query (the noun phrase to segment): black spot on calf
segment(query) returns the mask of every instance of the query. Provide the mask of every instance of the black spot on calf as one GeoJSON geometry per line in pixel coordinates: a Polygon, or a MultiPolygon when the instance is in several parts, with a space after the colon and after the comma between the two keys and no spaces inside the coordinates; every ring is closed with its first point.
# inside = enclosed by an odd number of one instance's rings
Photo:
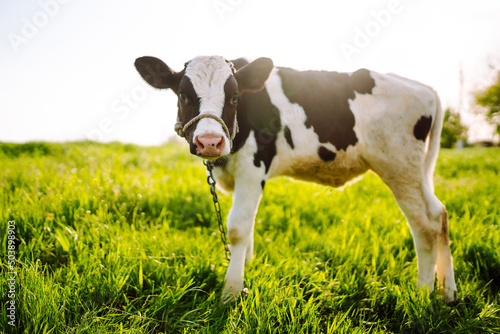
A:
{"type": "Polygon", "coordinates": [[[294,143],[292,138],[291,131],[288,126],[285,126],[284,131],[284,136],[289,146],[293,149],[294,149],[294,143]]]}
{"type": "Polygon", "coordinates": [[[375,85],[375,81],[371,76],[369,70],[363,68],[356,71],[352,73],[351,77],[351,81],[350,85],[352,89],[361,94],[371,94],[373,89],[375,85]]]}
{"type": "Polygon", "coordinates": [[[318,154],[321,159],[326,162],[335,160],[336,154],[336,153],[330,150],[323,146],[320,146],[318,150],[318,154]]]}
{"type": "Polygon", "coordinates": [[[307,117],[304,125],[308,128],[312,127],[318,135],[320,143],[331,143],[339,150],[346,150],[349,145],[355,146],[358,140],[354,131],[355,119],[348,101],[355,98],[356,94],[371,94],[376,83],[367,69],[361,69],[351,74],[334,72],[318,71],[297,71],[287,68],[280,68],[278,73],[281,77],[283,90],[290,102],[298,104],[303,107],[307,117]]]}
{"type": "Polygon", "coordinates": [[[257,146],[257,150],[254,155],[254,165],[261,168],[261,163],[264,163],[266,175],[268,173],[273,159],[277,154],[276,145],[277,135],[282,128],[279,110],[272,104],[269,95],[265,89],[256,93],[246,93],[242,95],[237,115],[239,127],[239,132],[236,136],[233,142],[233,153],[238,151],[244,144],[253,130],[257,146]]]}
{"type": "Polygon", "coordinates": [[[430,130],[432,123],[432,117],[430,116],[422,116],[417,122],[414,127],[414,135],[417,140],[420,140],[425,141],[430,130]]]}

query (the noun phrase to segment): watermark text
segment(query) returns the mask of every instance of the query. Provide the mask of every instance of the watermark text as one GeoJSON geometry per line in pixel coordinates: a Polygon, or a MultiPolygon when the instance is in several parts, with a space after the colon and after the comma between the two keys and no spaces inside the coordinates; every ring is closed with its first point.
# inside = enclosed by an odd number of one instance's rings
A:
{"type": "Polygon", "coordinates": [[[242,0],[213,0],[212,5],[218,16],[219,16],[220,20],[224,20],[227,13],[232,12],[244,1],[242,0]]]}
{"type": "Polygon", "coordinates": [[[380,35],[382,30],[389,26],[394,16],[399,14],[404,10],[399,0],[390,0],[387,5],[387,8],[376,11],[374,10],[370,12],[371,19],[362,27],[358,26],[354,27],[354,35],[351,43],[344,41],[339,44],[340,48],[347,62],[350,63],[354,55],[359,55],[363,49],[369,46],[373,39],[380,35]]]}
{"type": "Polygon", "coordinates": [[[12,47],[17,54],[20,50],[20,47],[27,44],[38,35],[39,31],[45,27],[50,21],[50,20],[58,15],[62,5],[66,5],[70,0],[40,0],[38,3],[40,9],[35,12],[31,17],[32,18],[23,17],[22,21],[22,25],[19,32],[10,32],[7,36],[12,47]]]}
{"type": "Polygon", "coordinates": [[[7,280],[8,287],[7,294],[8,299],[6,310],[8,321],[9,326],[16,326],[16,307],[15,303],[16,295],[16,280],[17,276],[16,265],[16,238],[15,221],[8,221],[7,250],[7,267],[8,265],[7,280]]]}
{"type": "Polygon", "coordinates": [[[141,102],[143,102],[154,89],[145,83],[144,83],[133,86],[128,93],[123,93],[112,101],[109,108],[110,112],[98,122],[94,128],[85,133],[87,139],[94,141],[102,141],[110,134],[116,130],[116,126],[128,118],[133,110],[137,109],[141,102]]]}

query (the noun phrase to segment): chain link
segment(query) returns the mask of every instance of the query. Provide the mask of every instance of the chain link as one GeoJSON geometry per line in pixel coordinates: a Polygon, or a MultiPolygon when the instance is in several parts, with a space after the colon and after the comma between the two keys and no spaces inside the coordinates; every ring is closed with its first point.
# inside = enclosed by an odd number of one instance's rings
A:
{"type": "Polygon", "coordinates": [[[214,207],[217,217],[221,240],[224,245],[226,258],[229,262],[230,258],[230,249],[226,237],[226,232],[223,224],[221,210],[220,205],[216,191],[216,182],[213,173],[214,163],[211,161],[204,161],[204,165],[206,166],[208,172],[207,181],[210,187],[210,191],[212,195],[213,199],[214,207]]]}

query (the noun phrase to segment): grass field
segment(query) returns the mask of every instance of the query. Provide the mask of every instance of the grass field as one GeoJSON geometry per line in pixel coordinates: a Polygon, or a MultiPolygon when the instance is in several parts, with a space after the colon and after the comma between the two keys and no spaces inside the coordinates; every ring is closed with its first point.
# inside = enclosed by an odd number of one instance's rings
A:
{"type": "MultiPolygon", "coordinates": [[[[437,195],[447,207],[459,298],[455,305],[446,305],[438,294],[429,294],[416,289],[416,257],[409,229],[389,190],[374,174],[368,173],[364,178],[341,191],[325,187],[279,178],[268,182],[256,221],[255,258],[247,268],[245,282],[249,292],[228,306],[219,302],[227,266],[202,163],[189,155],[185,146],[171,144],[160,147],[146,148],[128,145],[80,143],[58,144],[33,143],[21,145],[0,144],[0,252],[2,278],[11,277],[8,261],[9,221],[13,221],[16,248],[15,291],[3,278],[0,285],[0,333],[500,333],[500,149],[441,150],[435,178],[437,195]],[[15,327],[10,326],[7,314],[11,292],[15,292],[15,327]]],[[[231,205],[231,196],[219,195],[223,210],[226,215],[231,205]]]]}

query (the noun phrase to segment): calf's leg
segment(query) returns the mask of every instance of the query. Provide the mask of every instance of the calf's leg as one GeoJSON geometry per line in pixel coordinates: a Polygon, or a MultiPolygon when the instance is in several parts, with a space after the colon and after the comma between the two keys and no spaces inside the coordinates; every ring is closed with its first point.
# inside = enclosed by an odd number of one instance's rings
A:
{"type": "Polygon", "coordinates": [[[253,233],[255,217],[262,195],[262,189],[261,182],[248,177],[235,178],[235,187],[233,197],[233,204],[228,216],[227,225],[229,239],[231,247],[231,257],[225,278],[225,286],[223,292],[223,296],[226,301],[233,300],[243,288],[244,263],[249,261],[253,255],[253,233]]]}
{"type": "Polygon", "coordinates": [[[388,183],[399,206],[407,218],[413,237],[417,255],[418,275],[418,282],[420,287],[428,287],[429,291],[433,292],[436,273],[436,268],[440,288],[447,303],[453,301],[456,288],[454,277],[452,258],[449,246],[448,233],[448,223],[446,210],[423,179],[410,179],[403,181],[388,183]]]}
{"type": "Polygon", "coordinates": [[[436,199],[441,205],[442,210],[441,215],[441,230],[439,234],[438,245],[437,270],[437,276],[440,288],[447,302],[451,302],[455,300],[455,294],[457,290],[454,275],[453,261],[449,244],[448,217],[446,208],[436,199]]]}

